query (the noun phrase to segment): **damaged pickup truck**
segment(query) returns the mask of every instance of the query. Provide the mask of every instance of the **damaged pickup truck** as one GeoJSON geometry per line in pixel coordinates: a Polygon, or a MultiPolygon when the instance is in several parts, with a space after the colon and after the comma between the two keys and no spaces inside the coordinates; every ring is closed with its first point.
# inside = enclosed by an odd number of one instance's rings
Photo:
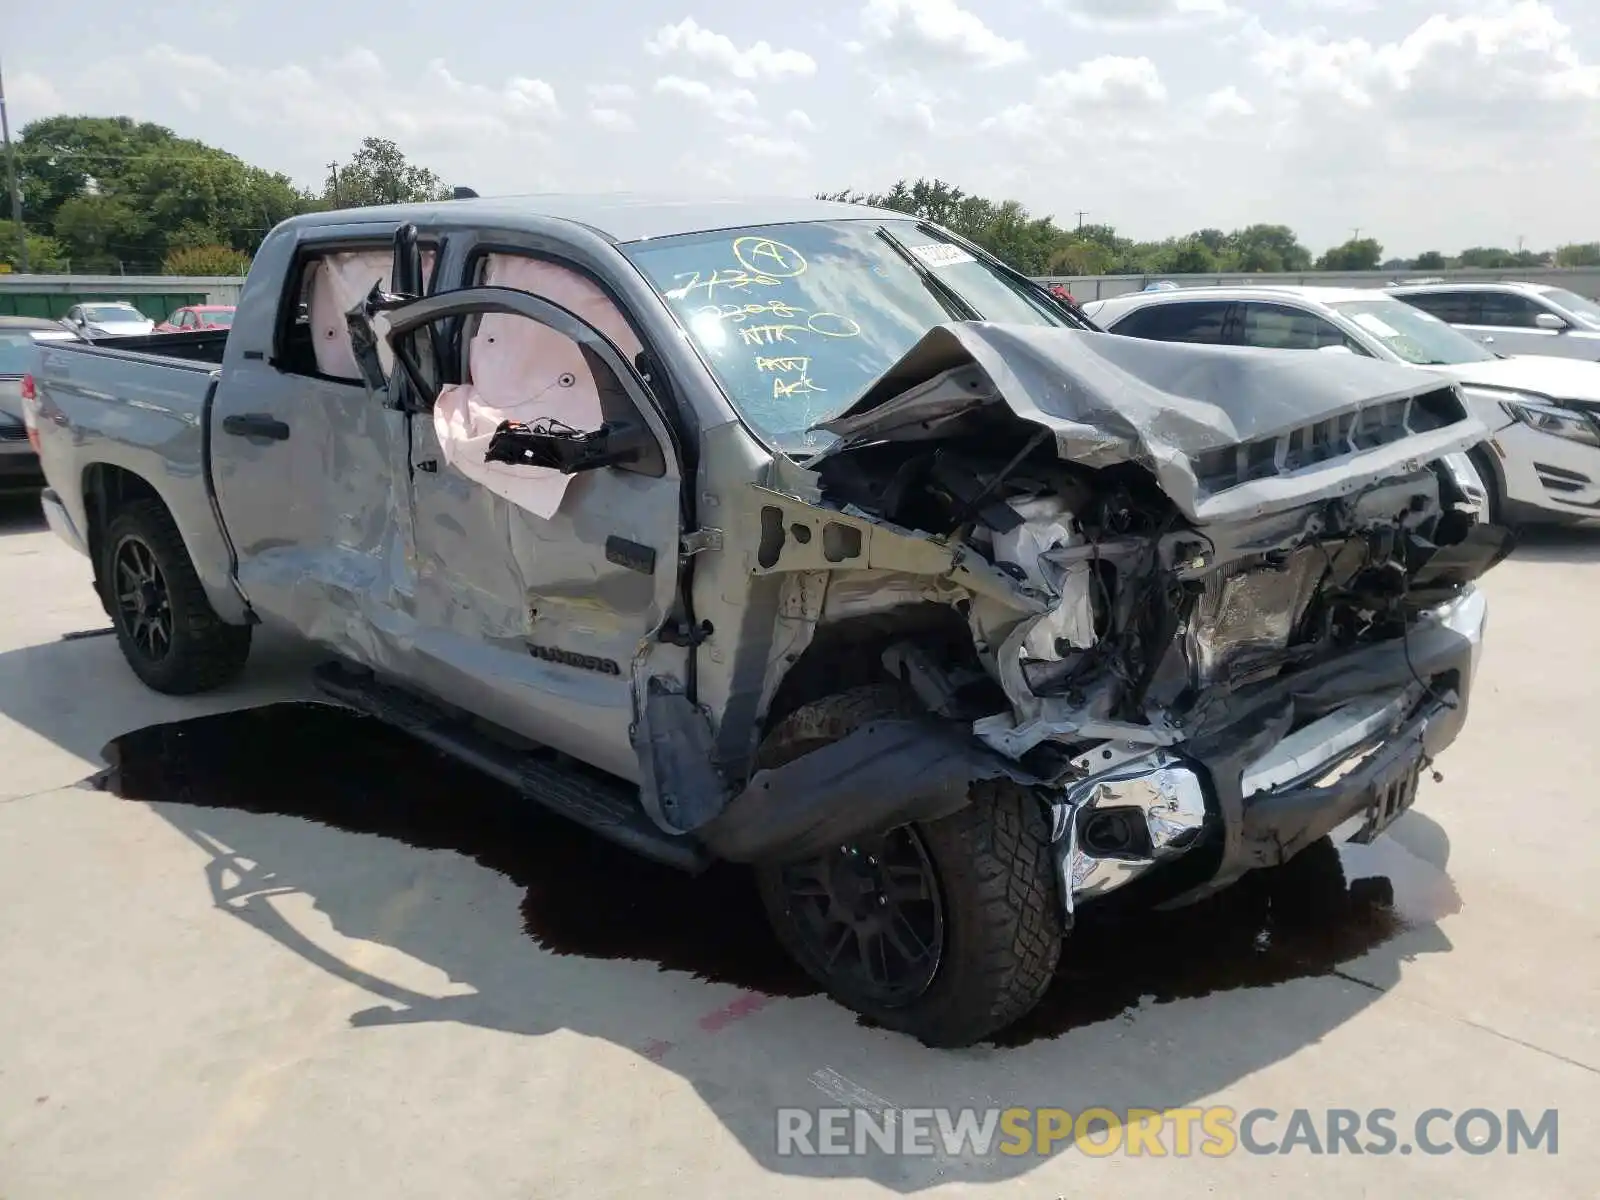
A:
{"type": "Polygon", "coordinates": [[[126,658],[148,686],[177,694],[220,686],[242,669],[256,623],[283,628],[329,652],[316,681],[330,699],[394,724],[607,838],[690,871],[720,861],[749,865],[781,943],[841,1003],[933,1045],[970,1045],[1027,1013],[1046,990],[1079,913],[1103,903],[1183,904],[1293,857],[1338,829],[1372,839],[1414,802],[1420,773],[1463,727],[1487,612],[1474,580],[1509,552],[1509,534],[1484,521],[1446,462],[1485,436],[1452,383],[1410,368],[1347,356],[1302,356],[1114,338],[963,239],[900,214],[832,203],[535,198],[318,213],[283,223],[262,244],[227,336],[190,347],[50,344],[25,389],[28,426],[40,445],[50,524],[85,554],[126,658]]]}

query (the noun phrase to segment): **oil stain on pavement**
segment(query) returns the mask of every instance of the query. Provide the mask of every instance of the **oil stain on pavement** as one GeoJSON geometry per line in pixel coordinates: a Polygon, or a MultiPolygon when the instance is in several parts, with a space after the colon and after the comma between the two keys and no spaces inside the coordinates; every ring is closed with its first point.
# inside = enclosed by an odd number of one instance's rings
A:
{"type": "MultiPolygon", "coordinates": [[[[775,996],[805,996],[818,990],[781,951],[766,924],[752,880],[741,868],[720,865],[695,878],[637,857],[560,818],[542,812],[506,788],[374,719],[320,704],[282,704],[139,729],[114,740],[103,751],[108,766],[90,785],[132,801],[186,804],[302,818],[345,831],[388,837],[420,849],[455,850],[527,889],[521,909],[527,933],[554,954],[654,962],[662,968],[775,996]]],[[[1054,986],[1038,1009],[1003,1034],[999,1044],[1013,1046],[1119,1016],[1144,1001],[1164,1002],[1330,974],[1402,932],[1412,920],[1396,911],[1391,882],[1381,876],[1347,882],[1331,846],[1266,887],[1236,888],[1186,909],[1082,920],[1068,945],[1054,986]]]]}

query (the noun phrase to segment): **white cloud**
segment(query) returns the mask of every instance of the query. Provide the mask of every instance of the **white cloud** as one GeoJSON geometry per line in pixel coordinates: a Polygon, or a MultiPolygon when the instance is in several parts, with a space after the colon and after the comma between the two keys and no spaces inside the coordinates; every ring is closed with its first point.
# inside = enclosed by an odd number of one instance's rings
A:
{"type": "Polygon", "coordinates": [[[594,124],[610,132],[621,133],[633,132],[636,128],[636,123],[632,115],[625,110],[601,106],[590,109],[589,118],[594,124]]]}
{"type": "Polygon", "coordinates": [[[615,106],[630,103],[636,98],[635,88],[625,83],[607,83],[605,84],[591,84],[586,88],[588,96],[597,104],[615,106]]]}
{"type": "Polygon", "coordinates": [[[981,125],[1027,142],[1041,142],[1044,154],[1059,154],[1063,149],[1063,138],[1080,140],[1151,139],[1163,118],[1168,92],[1154,63],[1149,58],[1105,55],[1038,79],[1031,101],[1012,105],[981,125]]]}
{"type": "Polygon", "coordinates": [[[806,78],[816,74],[817,64],[810,55],[795,49],[774,49],[767,41],[759,41],[742,50],[728,37],[701,26],[690,16],[675,25],[663,26],[646,44],[647,53],[660,57],[682,55],[715,67],[737,78],[745,80],[778,80],[788,78],[806,78]]]}
{"type": "Polygon", "coordinates": [[[238,145],[241,133],[267,135],[285,147],[283,156],[302,177],[316,179],[328,157],[350,153],[365,135],[393,138],[425,165],[455,155],[464,147],[525,139],[546,143],[563,116],[554,88],[544,80],[516,75],[496,85],[467,82],[454,74],[443,59],[432,60],[420,71],[393,70],[374,52],[359,46],[319,61],[268,66],[222,61],[160,42],[141,50],[89,63],[53,81],[47,94],[12,91],[32,109],[43,100],[55,111],[127,112],[169,123],[182,112],[224,146],[238,145]]]}
{"type": "Polygon", "coordinates": [[[654,88],[657,93],[678,96],[701,107],[718,119],[730,123],[750,123],[754,120],[758,102],[753,92],[744,88],[718,88],[699,80],[675,76],[664,76],[656,81],[654,88]]]}
{"type": "Polygon", "coordinates": [[[1254,104],[1239,92],[1235,86],[1229,85],[1208,94],[1203,102],[1203,110],[1206,116],[1213,118],[1246,117],[1253,115],[1256,110],[1254,104]]]}
{"type": "Polygon", "coordinates": [[[950,0],[867,0],[859,15],[867,43],[916,61],[957,63],[992,68],[1015,64],[1029,57],[1024,42],[1004,37],[988,27],[981,18],[950,0]]]}
{"type": "Polygon", "coordinates": [[[792,109],[785,115],[784,122],[788,127],[803,132],[814,132],[817,126],[808,113],[800,109],[792,109]]]}
{"type": "Polygon", "coordinates": [[[1243,17],[1243,11],[1225,0],[1048,0],[1048,6],[1064,10],[1073,24],[1082,28],[1113,32],[1137,31],[1183,28],[1243,17]]]}
{"type": "Polygon", "coordinates": [[[1432,16],[1400,40],[1375,44],[1361,37],[1332,41],[1322,29],[1280,37],[1255,25],[1247,37],[1254,46],[1254,62],[1271,83],[1290,95],[1333,97],[1356,109],[1383,107],[1446,120],[1454,118],[1476,123],[1495,109],[1513,123],[1537,112],[1538,102],[1550,104],[1600,100],[1600,66],[1583,61],[1574,45],[1573,32],[1544,0],[1521,0],[1497,12],[1432,16]]]}
{"type": "Polygon", "coordinates": [[[727,138],[727,144],[740,154],[769,159],[799,160],[807,158],[809,154],[805,147],[792,139],[772,138],[749,133],[738,133],[727,138]]]}
{"type": "Polygon", "coordinates": [[[883,77],[875,83],[870,96],[870,103],[882,120],[889,126],[920,133],[932,133],[939,127],[934,106],[938,99],[935,93],[914,76],[883,77]]]}

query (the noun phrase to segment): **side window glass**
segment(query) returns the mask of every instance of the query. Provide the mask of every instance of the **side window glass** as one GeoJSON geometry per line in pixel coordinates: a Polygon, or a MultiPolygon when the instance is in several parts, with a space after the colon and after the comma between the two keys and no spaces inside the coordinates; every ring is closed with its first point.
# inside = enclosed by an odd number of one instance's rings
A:
{"type": "Polygon", "coordinates": [[[1224,323],[1231,301],[1206,301],[1158,304],[1135,313],[1116,327],[1115,333],[1155,340],[1218,344],[1223,341],[1224,323]]]}
{"type": "Polygon", "coordinates": [[[1346,337],[1336,326],[1315,314],[1286,306],[1248,303],[1243,306],[1243,341],[1245,345],[1262,348],[1311,350],[1348,344],[1346,337]]]}
{"type": "Polygon", "coordinates": [[[1427,294],[1413,294],[1400,297],[1406,302],[1449,324],[1462,325],[1478,324],[1478,313],[1477,294],[1466,292],[1443,292],[1427,294]]]}
{"type": "MultiPolygon", "coordinates": [[[[279,324],[280,347],[273,363],[280,371],[360,385],[361,378],[350,341],[344,314],[376,285],[388,290],[393,263],[393,245],[387,242],[355,250],[343,250],[303,255],[298,262],[296,280],[285,301],[291,307],[279,324]]],[[[379,339],[379,355],[386,371],[392,369],[392,356],[387,343],[379,339]]],[[[435,256],[432,250],[423,251],[424,279],[431,279],[435,256]]]]}
{"type": "Polygon", "coordinates": [[[1536,317],[1544,308],[1526,297],[1512,293],[1487,292],[1482,294],[1482,314],[1480,323],[1484,325],[1511,328],[1534,328],[1536,317]]]}

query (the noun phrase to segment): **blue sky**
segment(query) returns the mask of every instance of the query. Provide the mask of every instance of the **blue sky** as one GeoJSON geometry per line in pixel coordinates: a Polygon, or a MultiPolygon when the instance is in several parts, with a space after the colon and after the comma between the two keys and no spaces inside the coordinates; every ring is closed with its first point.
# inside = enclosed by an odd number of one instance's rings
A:
{"type": "Polygon", "coordinates": [[[228,0],[77,0],[16,6],[4,20],[3,58],[13,127],[54,112],[122,113],[157,121],[312,184],[370,133],[394,138],[412,158],[484,193],[609,189],[766,193],[885,187],[899,176],[929,174],[1073,223],[1077,210],[1141,239],[1265,220],[1291,224],[1317,250],[1362,230],[1399,254],[1480,244],[1545,246],[1600,238],[1600,4],[1592,0],[770,0],[657,0],[569,5],[536,0],[253,2],[228,0]]]}

